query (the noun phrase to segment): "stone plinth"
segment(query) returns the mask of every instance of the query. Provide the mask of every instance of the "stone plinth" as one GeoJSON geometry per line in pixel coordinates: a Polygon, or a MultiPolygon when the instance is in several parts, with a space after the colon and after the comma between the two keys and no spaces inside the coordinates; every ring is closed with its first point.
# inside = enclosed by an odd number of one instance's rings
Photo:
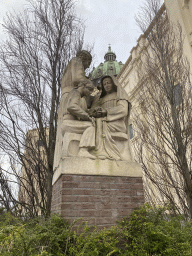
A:
{"type": "Polygon", "coordinates": [[[144,203],[143,186],[141,170],[141,166],[133,162],[129,163],[125,161],[97,160],[78,158],[65,158],[60,165],[54,174],[53,185],[52,208],[52,212],[57,212],[71,222],[82,217],[84,221],[87,221],[89,225],[96,225],[100,228],[115,225],[117,220],[121,220],[122,218],[130,215],[133,210],[144,203]]]}
{"type": "Polygon", "coordinates": [[[68,174],[89,175],[98,175],[115,176],[136,177],[142,177],[142,171],[141,166],[137,163],[133,162],[121,161],[111,160],[105,159],[107,160],[102,160],[98,159],[94,160],[88,158],[72,157],[64,157],[60,162],[59,167],[55,170],[53,178],[53,185],[57,180],[61,174],[68,174]]]}

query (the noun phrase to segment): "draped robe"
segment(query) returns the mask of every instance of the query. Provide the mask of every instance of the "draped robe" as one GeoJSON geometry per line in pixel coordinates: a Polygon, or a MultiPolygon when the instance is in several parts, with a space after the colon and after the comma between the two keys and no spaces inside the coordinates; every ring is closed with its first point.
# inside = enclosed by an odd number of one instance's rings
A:
{"type": "Polygon", "coordinates": [[[62,125],[65,118],[66,112],[66,99],[68,95],[74,88],[76,86],[81,82],[89,79],[86,78],[84,68],[81,58],[75,57],[69,63],[65,69],[62,79],[61,84],[61,93],[62,93],[60,102],[59,106],[58,115],[57,128],[56,143],[54,157],[54,170],[58,167],[61,156],[62,148],[62,142],[63,138],[62,129],[62,125]]]}
{"type": "MultiPolygon", "coordinates": [[[[131,104],[129,103],[127,94],[124,90],[112,76],[106,76],[112,78],[113,82],[117,89],[118,90],[108,94],[104,94],[100,96],[99,100],[95,103],[93,107],[99,106],[106,110],[107,110],[107,116],[103,118],[96,118],[96,147],[94,153],[98,158],[103,159],[122,160],[131,161],[132,158],[130,149],[128,133],[128,119],[130,112],[130,108],[131,104]]],[[[104,76],[102,80],[105,78],[104,76]]]]}

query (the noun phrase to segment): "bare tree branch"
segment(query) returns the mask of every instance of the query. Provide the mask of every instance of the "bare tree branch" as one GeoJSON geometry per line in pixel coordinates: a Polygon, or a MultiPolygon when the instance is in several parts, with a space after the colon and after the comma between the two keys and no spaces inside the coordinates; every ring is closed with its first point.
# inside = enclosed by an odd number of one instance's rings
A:
{"type": "Polygon", "coordinates": [[[3,26],[8,36],[7,40],[0,48],[1,75],[0,94],[1,92],[0,127],[0,150],[10,157],[11,170],[20,186],[19,197],[11,194],[11,190],[6,182],[6,177],[2,175],[0,182],[1,186],[7,186],[6,192],[12,202],[27,211],[31,217],[38,214],[49,215],[51,210],[53,163],[57,125],[57,115],[60,96],[61,78],[65,67],[78,50],[82,50],[84,35],[84,23],[75,15],[74,0],[30,0],[28,8],[22,13],[15,15],[9,14],[3,26]],[[20,164],[23,167],[21,172],[13,166],[15,162],[20,164]]]}
{"type": "Polygon", "coordinates": [[[142,54],[142,61],[138,69],[138,77],[140,81],[140,92],[138,96],[139,105],[134,114],[134,120],[136,129],[137,139],[135,150],[137,159],[141,162],[148,182],[145,187],[147,196],[149,201],[155,203],[163,203],[168,202],[175,206],[175,212],[183,213],[190,218],[192,214],[192,187],[191,168],[192,150],[191,145],[192,139],[191,134],[192,107],[191,100],[192,98],[189,63],[183,52],[183,44],[184,38],[180,24],[172,24],[169,20],[164,6],[161,7],[161,2],[157,0],[146,0],[146,1],[141,13],[136,17],[136,21],[143,32],[146,40],[146,47],[142,54]]]}

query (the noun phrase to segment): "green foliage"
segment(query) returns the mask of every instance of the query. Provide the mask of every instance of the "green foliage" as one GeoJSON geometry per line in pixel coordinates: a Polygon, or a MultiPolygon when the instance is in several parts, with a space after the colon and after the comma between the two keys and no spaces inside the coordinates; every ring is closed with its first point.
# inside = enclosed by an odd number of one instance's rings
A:
{"type": "Polygon", "coordinates": [[[53,215],[48,219],[37,218],[26,221],[14,217],[9,214],[0,215],[0,255],[5,256],[16,256],[20,255],[29,256],[61,256],[65,255],[76,256],[116,256],[120,255],[127,256],[139,255],[143,256],[152,255],[182,255],[186,256],[192,255],[192,222],[185,220],[182,216],[172,217],[166,214],[169,209],[167,207],[154,209],[147,205],[146,206],[134,211],[129,219],[125,218],[115,227],[109,229],[97,230],[95,227],[92,231],[86,224],[73,223],[71,226],[61,217],[57,215],[53,215]]]}
{"type": "Polygon", "coordinates": [[[78,232],[73,229],[74,225],[70,225],[61,217],[57,215],[52,215],[50,219],[45,220],[40,218],[32,219],[26,222],[15,218],[10,215],[7,215],[3,217],[7,221],[0,223],[0,255],[7,256],[21,255],[28,256],[43,256],[82,255],[90,256],[99,255],[112,255],[112,252],[117,252],[120,250],[115,245],[118,241],[116,236],[117,232],[116,228],[112,228],[109,230],[105,230],[97,231],[96,229],[92,232],[90,232],[90,228],[82,224],[78,228],[84,231],[78,232]]]}
{"type": "Polygon", "coordinates": [[[122,230],[120,239],[122,248],[126,251],[123,255],[165,255],[192,255],[192,222],[185,221],[183,216],[170,217],[167,212],[171,210],[167,207],[161,208],[156,208],[154,209],[147,205],[146,206],[134,211],[131,216],[130,221],[125,218],[119,224],[122,230]]]}

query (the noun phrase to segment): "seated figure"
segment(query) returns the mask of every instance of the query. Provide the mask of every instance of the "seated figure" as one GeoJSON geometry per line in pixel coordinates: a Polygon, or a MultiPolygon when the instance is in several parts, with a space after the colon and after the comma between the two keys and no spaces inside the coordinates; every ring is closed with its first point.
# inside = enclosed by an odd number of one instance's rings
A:
{"type": "Polygon", "coordinates": [[[59,167],[60,160],[64,157],[81,157],[88,158],[93,160],[97,158],[102,159],[119,160],[132,161],[129,143],[128,132],[128,120],[131,105],[128,100],[128,96],[125,91],[113,76],[104,76],[101,80],[101,90],[93,99],[91,108],[88,112],[86,101],[89,102],[88,98],[95,88],[92,83],[85,75],[84,70],[90,65],[91,59],[91,55],[85,51],[81,51],[76,58],[73,58],[68,65],[65,70],[62,81],[62,93],[58,116],[58,123],[56,144],[54,162],[54,171],[59,167]]]}
{"type": "Polygon", "coordinates": [[[87,97],[94,91],[94,87],[90,81],[84,80],[70,92],[65,99],[63,113],[63,120],[61,129],[63,138],[66,133],[82,134],[80,139],[78,157],[87,157],[93,159],[97,158],[88,152],[90,149],[95,148],[95,121],[94,117],[90,117],[88,113],[87,114],[87,109],[86,102],[83,102],[86,104],[82,104],[82,97],[87,97]]]}
{"type": "Polygon", "coordinates": [[[131,155],[129,143],[128,132],[128,119],[131,105],[128,100],[128,95],[115,78],[115,77],[107,75],[102,78],[101,81],[102,91],[100,97],[93,104],[90,114],[96,118],[96,147],[92,152],[97,158],[101,159],[122,160],[131,161],[131,155]]]}

